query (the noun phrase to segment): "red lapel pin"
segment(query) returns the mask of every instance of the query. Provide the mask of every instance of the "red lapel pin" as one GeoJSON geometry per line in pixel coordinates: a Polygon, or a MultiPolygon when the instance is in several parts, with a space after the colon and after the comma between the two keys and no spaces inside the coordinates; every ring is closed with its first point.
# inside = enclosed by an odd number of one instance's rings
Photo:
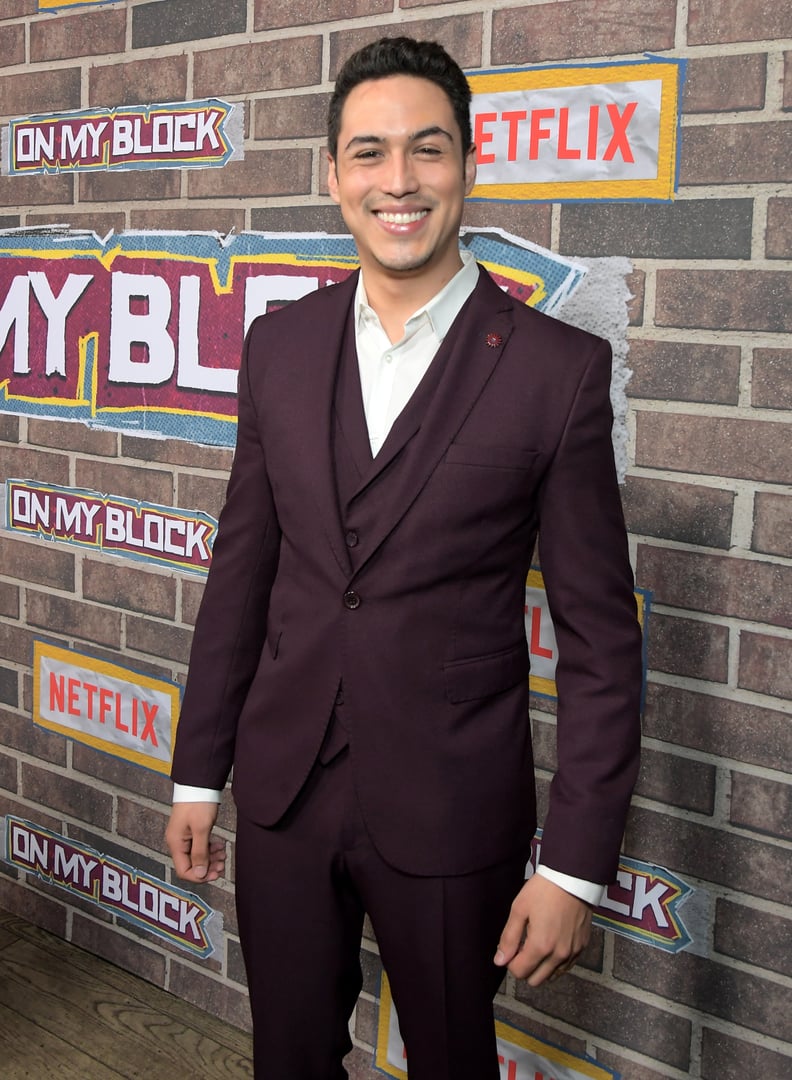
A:
{"type": "Polygon", "coordinates": [[[500,334],[493,332],[489,332],[486,336],[486,343],[489,348],[497,348],[502,344],[503,340],[502,336],[500,334]]]}

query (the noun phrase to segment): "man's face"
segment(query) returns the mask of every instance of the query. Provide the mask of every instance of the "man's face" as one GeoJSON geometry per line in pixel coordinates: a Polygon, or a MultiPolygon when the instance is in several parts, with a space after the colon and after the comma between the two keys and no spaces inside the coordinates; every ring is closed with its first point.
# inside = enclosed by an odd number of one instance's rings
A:
{"type": "Polygon", "coordinates": [[[350,92],[343,106],[336,159],[330,159],[329,190],[332,198],[341,206],[343,217],[356,242],[361,263],[368,280],[375,274],[396,277],[426,275],[427,281],[439,288],[459,269],[458,234],[464,199],[475,182],[475,164],[472,150],[463,158],[460,133],[450,100],[439,86],[422,78],[398,75],[361,83],[350,92]]]}

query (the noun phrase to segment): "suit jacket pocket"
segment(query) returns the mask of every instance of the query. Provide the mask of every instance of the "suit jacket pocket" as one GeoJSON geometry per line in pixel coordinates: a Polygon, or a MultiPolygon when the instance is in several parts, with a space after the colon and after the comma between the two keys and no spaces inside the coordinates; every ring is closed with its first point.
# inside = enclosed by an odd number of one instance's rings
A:
{"type": "Polygon", "coordinates": [[[528,470],[533,467],[539,456],[538,451],[517,447],[473,444],[453,442],[449,447],[444,459],[446,463],[495,468],[528,470]]]}
{"type": "Polygon", "coordinates": [[[527,643],[522,642],[515,647],[482,657],[454,661],[444,664],[446,695],[453,704],[498,694],[528,679],[530,667],[527,643]]]}

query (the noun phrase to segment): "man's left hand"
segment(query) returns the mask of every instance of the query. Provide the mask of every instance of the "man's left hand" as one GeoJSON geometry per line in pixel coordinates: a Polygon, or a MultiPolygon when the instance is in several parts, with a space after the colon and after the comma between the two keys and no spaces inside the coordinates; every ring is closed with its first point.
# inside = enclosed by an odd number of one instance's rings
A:
{"type": "Polygon", "coordinates": [[[589,940],[592,914],[591,909],[585,902],[539,874],[535,874],[525,884],[513,902],[509,918],[502,933],[494,961],[497,966],[506,966],[517,978],[526,979],[529,985],[537,986],[564,973],[572,967],[589,940]]]}

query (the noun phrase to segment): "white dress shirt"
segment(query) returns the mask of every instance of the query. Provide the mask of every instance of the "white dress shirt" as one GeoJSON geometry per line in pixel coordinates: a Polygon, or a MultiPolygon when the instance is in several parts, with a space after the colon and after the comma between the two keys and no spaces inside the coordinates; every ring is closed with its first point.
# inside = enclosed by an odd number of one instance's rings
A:
{"type": "MultiPolygon", "coordinates": [[[[393,424],[416,390],[460,310],[476,287],[479,273],[473,254],[460,249],[463,266],[441,291],[407,320],[402,338],[396,343],[391,342],[374,310],[368,304],[362,272],[358,280],[354,304],[356,343],[364,411],[373,457],[380,450],[393,424]]],[[[573,877],[540,865],[537,872],[588,903],[598,907],[604,896],[605,886],[573,877]]],[[[222,792],[210,789],[174,784],[173,802],[220,802],[222,792]]]]}

